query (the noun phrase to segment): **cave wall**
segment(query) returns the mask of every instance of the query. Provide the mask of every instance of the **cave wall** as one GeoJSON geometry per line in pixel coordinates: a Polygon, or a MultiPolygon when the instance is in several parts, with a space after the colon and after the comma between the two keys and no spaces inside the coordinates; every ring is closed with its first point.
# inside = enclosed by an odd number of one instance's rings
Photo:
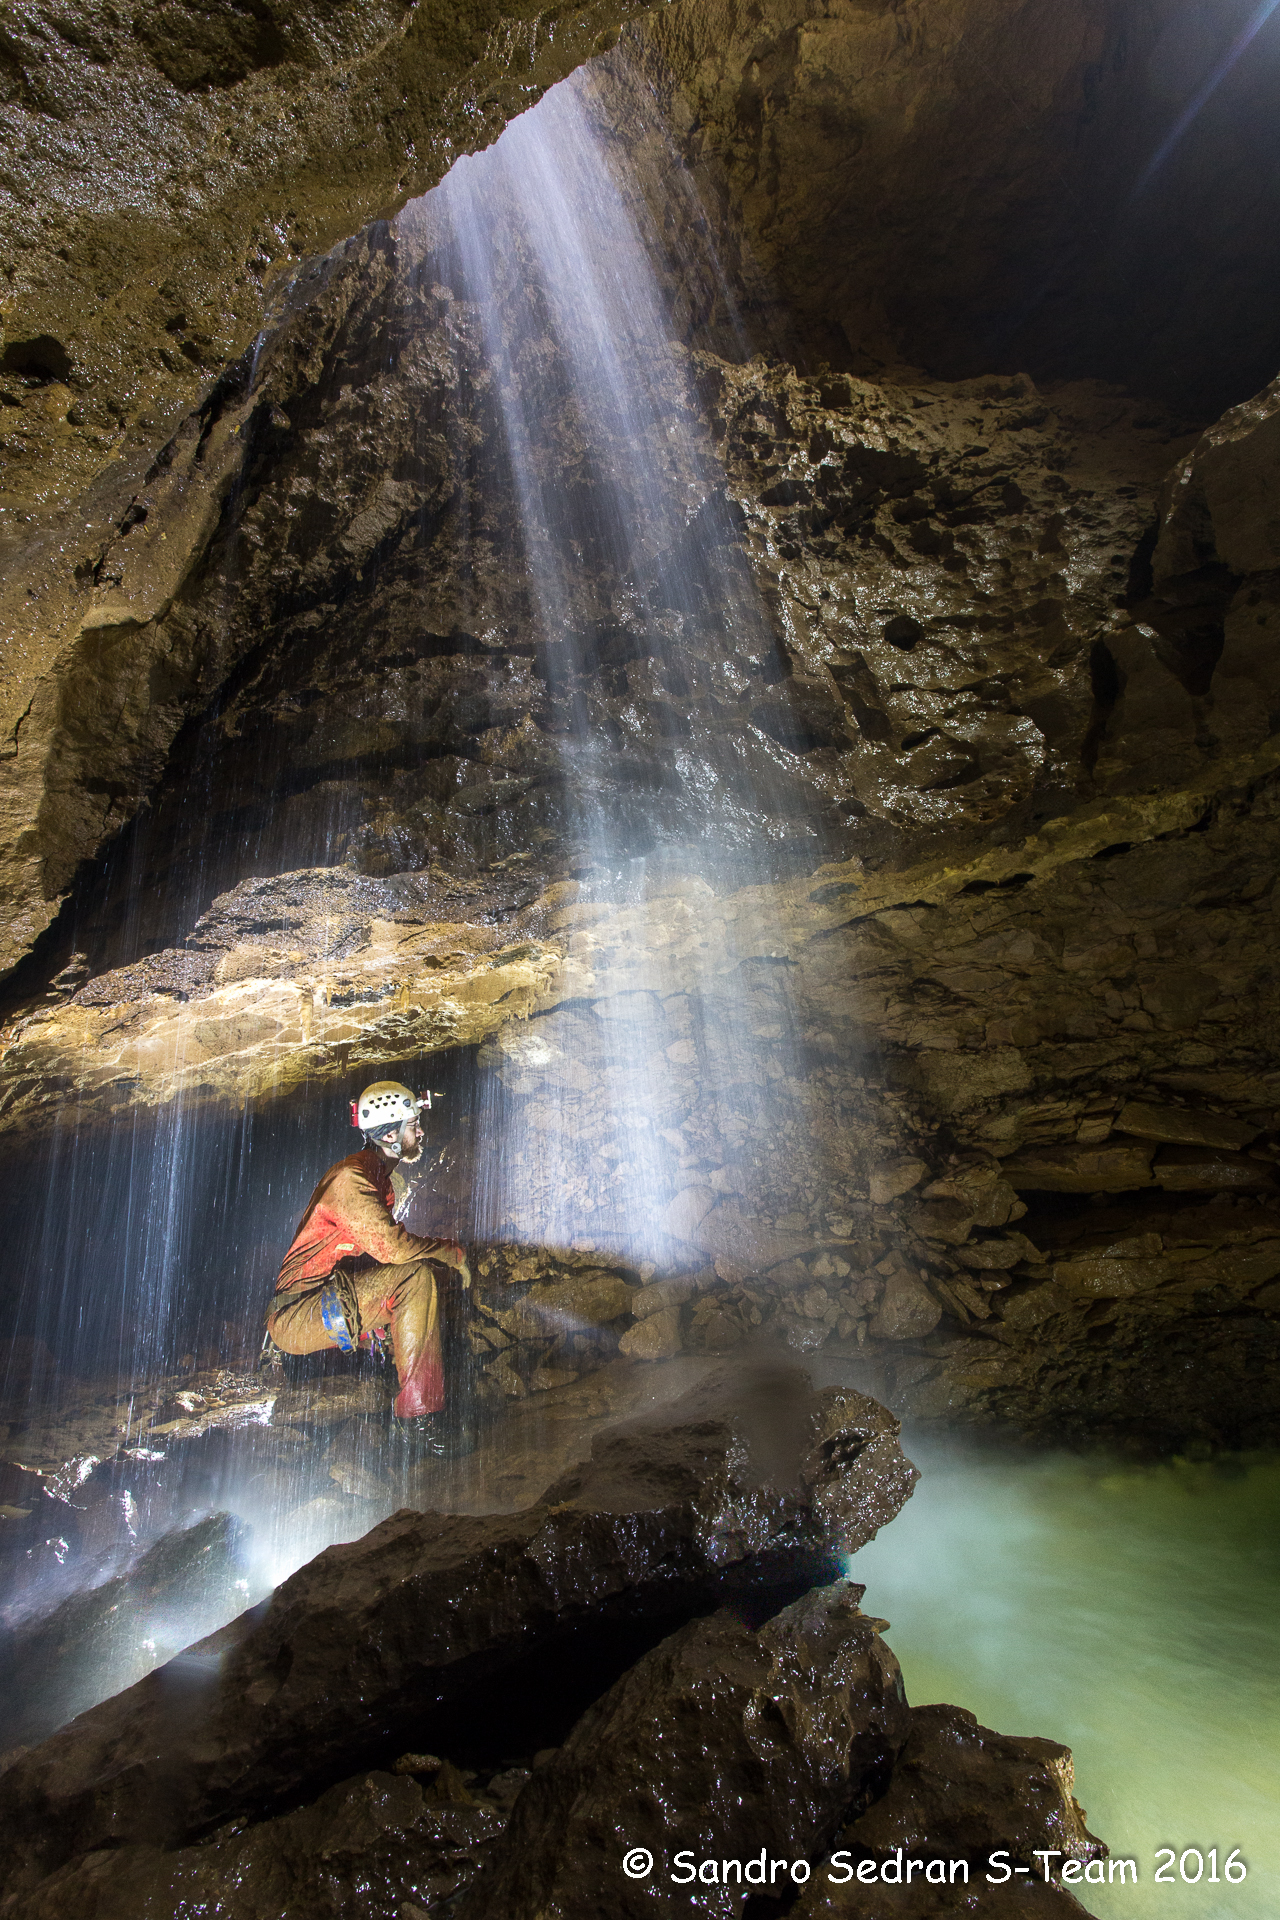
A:
{"type": "MultiPolygon", "coordinates": [[[[300,264],[375,213],[400,206],[613,32],[621,12],[553,20],[327,12],[220,16],[173,7],[162,24],[24,12],[7,27],[8,116],[26,159],[9,204],[2,491],[9,519],[0,618],[4,633],[3,896],[15,960],[56,916],[78,863],[98,856],[154,786],[169,742],[238,660],[236,648],[171,649],[160,690],[139,695],[136,661],[150,650],[127,626],[113,576],[143,510],[168,549],[136,616],[144,631],[199,569],[242,454],[231,400],[254,361],[265,394],[273,356],[336,263],[300,264]],[[89,684],[120,720],[119,767],[102,779],[65,755],[66,711],[84,711],[89,684]],[[184,493],[181,525],[158,526],[155,487],[184,493]]],[[[771,345],[809,369],[823,361],[868,373],[907,360],[947,378],[1025,367],[1035,379],[1106,378],[1160,399],[1190,427],[1259,388],[1275,369],[1277,157],[1270,101],[1275,21],[1225,74],[1140,192],[1147,165],[1237,38],[1245,13],[1175,0],[1139,8],[1082,0],[1069,8],[979,0],[945,13],[919,6],[729,8],[697,3],[658,12],[629,42],[640,75],[612,93],[614,135],[665,180],[688,169],[687,219],[711,227],[736,296],[736,354],[771,345]],[[646,95],[657,97],[670,131],[655,140],[646,95]]],[[[716,275],[703,261],[683,295],[689,341],[722,353],[734,331],[716,275]]]]}
{"type": "MultiPolygon", "coordinates": [[[[1274,385],[1198,428],[1269,351],[1267,182],[1208,247],[1143,215],[1170,256],[1158,325],[1115,265],[1144,259],[1098,211],[1166,114],[1158,57],[1188,9],[1130,9],[1122,60],[1114,8],[973,7],[943,23],[907,7],[764,16],[675,6],[599,65],[597,124],[640,160],[639,192],[683,181],[660,260],[742,568],[764,594],[768,643],[714,699],[715,633],[691,622],[681,684],[667,679],[615,609],[625,583],[585,556],[570,669],[533,642],[498,420],[475,324],[427,230],[376,223],[306,270],[272,327],[216,381],[88,541],[64,541],[31,614],[57,665],[21,684],[22,719],[3,769],[8,990],[0,1126],[36,1138],[70,1105],[87,1128],[178,1101],[215,1111],[473,1047],[528,1193],[532,1242],[571,1192],[594,1257],[613,1258],[608,1199],[644,1101],[673,1291],[637,1301],[595,1353],[734,1348],[767,1323],[801,1349],[848,1341],[884,1368],[884,1392],[917,1413],[1251,1441],[1275,1418],[1259,1380],[1278,1309],[1272,880],[1279,709],[1274,385]],[[622,900],[584,861],[580,829],[591,771],[565,757],[556,701],[569,696],[613,747],[604,800],[626,852],[648,858],[697,838],[706,800],[678,771],[693,708],[754,767],[740,828],[781,848],[780,876],[762,900],[721,847],[717,883],[658,859],[640,900],[622,900]],[[719,1061],[744,1023],[766,1061],[773,1113],[724,1090],[719,1061]],[[628,1033],[642,1001],[657,1055],[631,1060],[628,1033]],[[568,1129],[569,1161],[545,1163],[547,1129],[568,1129]],[[1028,308],[1050,256],[1064,278],[1028,308]]],[[[494,1321],[486,1360],[505,1394],[571,1359],[494,1321]]],[[[1177,158],[1226,183],[1240,160],[1207,109],[1177,158]]],[[[582,482],[574,427],[548,404],[550,467],[565,486],[582,482]]],[[[1223,83],[1212,104],[1247,146],[1251,108],[1223,83]]],[[[521,376],[556,393],[554,366],[536,342],[521,376]]],[[[493,1296],[537,1278],[494,1253],[493,1296]]],[[[495,1188],[480,1139],[458,1180],[495,1188]]],[[[476,1232],[510,1238],[512,1221],[475,1218],[476,1232]]]]}
{"type": "Polygon", "coordinates": [[[0,509],[6,545],[18,547],[89,484],[124,463],[108,494],[133,481],[202,392],[252,342],[304,263],[436,183],[458,155],[487,145],[509,119],[611,38],[631,9],[620,4],[575,9],[572,19],[535,7],[325,3],[206,7],[180,0],[134,12],[91,1],[54,8],[35,4],[9,9],[0,46],[0,86],[10,159],[0,231],[5,287],[0,385],[5,424],[0,509]]]}
{"type": "Polygon", "coordinates": [[[904,360],[951,379],[1023,367],[1038,380],[1104,378],[1205,420],[1267,383],[1280,357],[1276,304],[1280,283],[1280,153],[1273,108],[1280,63],[1280,25],[1243,0],[1221,5],[987,0],[973,6],[715,3],[655,12],[642,31],[648,70],[760,322],[788,336],[801,356],[863,370],[904,360]]]}

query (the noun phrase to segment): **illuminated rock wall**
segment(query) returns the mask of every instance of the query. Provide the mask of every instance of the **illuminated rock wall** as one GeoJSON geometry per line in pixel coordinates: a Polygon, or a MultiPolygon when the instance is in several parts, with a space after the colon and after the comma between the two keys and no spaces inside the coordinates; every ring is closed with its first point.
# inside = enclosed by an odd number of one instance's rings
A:
{"type": "MultiPolygon", "coordinates": [[[[756,22],[676,7],[604,65],[599,119],[640,156],[644,196],[675,163],[638,104],[652,80],[695,181],[679,238],[720,243],[739,319],[705,245],[694,268],[674,240],[664,270],[742,555],[770,608],[770,643],[708,712],[756,771],[732,804],[783,856],[765,914],[728,842],[715,888],[661,861],[632,901],[589,866],[577,837],[588,775],[558,751],[549,661],[523,639],[530,613],[475,317],[437,274],[422,236],[375,225],[311,270],[262,341],[219,377],[146,475],[57,551],[30,600],[58,670],[15,682],[16,750],[5,763],[3,884],[11,975],[0,1121],[34,1139],[72,1105],[87,1128],[180,1099],[214,1113],[470,1047],[497,1116],[520,1119],[522,1217],[499,1205],[500,1127],[463,1156],[476,1234],[563,1254],[565,1198],[601,1258],[623,1261],[609,1198],[642,1118],[652,1177],[655,1285],[689,1282],[605,1322],[633,1354],[738,1344],[773,1323],[799,1346],[848,1341],[889,1367],[888,1388],[919,1411],[1142,1426],[1242,1437],[1273,1416],[1257,1377],[1274,1331],[1275,990],[1271,918],[1277,724],[1274,388],[1198,436],[1208,400],[1265,376],[1267,241],[1224,229],[1143,361],[1147,309],[1081,235],[1118,155],[1158,150],[1179,28],[1119,61],[1108,8],[1054,31],[1030,8],[975,8],[959,43],[913,15],[756,22]],[[958,84],[1009,20],[1036,45],[1012,133],[985,88],[958,84]],[[767,1093],[711,1094],[705,1049],[738,1021],[771,1065],[767,1093]],[[618,1058],[618,1007],[647,994],[664,1044],[638,1061],[618,1058]],[[1049,254],[1076,263],[1019,327],[982,331],[983,312],[1015,312],[1049,254]],[[554,1112],[573,1146],[565,1165],[536,1164],[540,1115],[554,1112]]],[[[571,690],[617,749],[593,795],[634,857],[698,836],[695,795],[675,777],[691,696],[646,658],[589,555],[571,614],[584,646],[571,690]]],[[[1226,83],[1155,186],[1170,206],[1190,164],[1238,166],[1213,132],[1238,96],[1226,83]]],[[[503,1392],[576,1362],[571,1346],[521,1337],[503,1392]]],[[[548,413],[548,473],[570,485],[581,453],[570,426],[548,413]]]]}

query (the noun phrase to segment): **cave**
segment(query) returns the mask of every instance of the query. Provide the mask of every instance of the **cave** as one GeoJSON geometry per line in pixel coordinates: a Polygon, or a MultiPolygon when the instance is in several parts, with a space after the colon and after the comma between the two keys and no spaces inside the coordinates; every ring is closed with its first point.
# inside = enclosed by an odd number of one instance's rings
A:
{"type": "Polygon", "coordinates": [[[4,633],[0,967],[1,1223],[13,1257],[0,1328],[0,1910],[22,1920],[83,1908],[97,1920],[357,1920],[622,1915],[1266,1914],[1280,1850],[1274,1795],[1280,1304],[1280,1080],[1275,913],[1280,822],[1280,10],[1272,0],[593,1],[573,14],[324,0],[174,0],[135,16],[78,0],[10,9],[0,33],[7,144],[0,347],[0,602],[4,633]]]}

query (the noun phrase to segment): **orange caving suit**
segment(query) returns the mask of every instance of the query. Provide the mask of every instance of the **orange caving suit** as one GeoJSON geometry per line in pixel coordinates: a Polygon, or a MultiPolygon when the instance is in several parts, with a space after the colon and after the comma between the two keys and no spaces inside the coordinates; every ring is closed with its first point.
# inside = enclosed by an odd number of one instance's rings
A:
{"type": "Polygon", "coordinates": [[[410,1234],[389,1213],[395,1199],[389,1166],[377,1148],[371,1145],[331,1166],[315,1189],[282,1265],[266,1327],[282,1352],[301,1355],[341,1345],[325,1325],[323,1296],[335,1288],[352,1343],[365,1332],[389,1328],[400,1387],[393,1410],[403,1418],[439,1411],[445,1403],[437,1289],[429,1261],[456,1264],[451,1243],[410,1234]]]}

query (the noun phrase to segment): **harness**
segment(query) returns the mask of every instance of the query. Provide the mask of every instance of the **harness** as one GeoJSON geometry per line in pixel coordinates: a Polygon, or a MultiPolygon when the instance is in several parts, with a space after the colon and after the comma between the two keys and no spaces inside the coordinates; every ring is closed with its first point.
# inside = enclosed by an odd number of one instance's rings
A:
{"type": "Polygon", "coordinates": [[[333,1343],[345,1354],[356,1351],[356,1341],[352,1339],[347,1323],[338,1287],[331,1283],[322,1290],[320,1296],[321,1317],[326,1331],[333,1343]]]}

